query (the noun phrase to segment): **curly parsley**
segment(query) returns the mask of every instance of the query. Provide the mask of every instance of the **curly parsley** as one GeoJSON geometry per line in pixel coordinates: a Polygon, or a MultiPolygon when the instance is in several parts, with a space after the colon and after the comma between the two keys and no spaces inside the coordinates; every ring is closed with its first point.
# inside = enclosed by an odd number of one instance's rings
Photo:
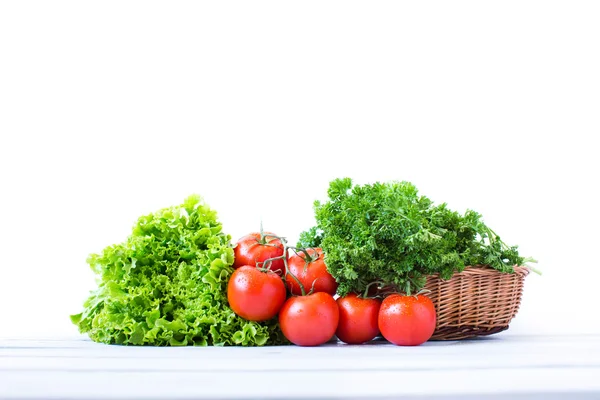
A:
{"type": "Polygon", "coordinates": [[[314,206],[317,225],[300,235],[299,246],[311,247],[318,246],[323,248],[328,269],[339,283],[338,294],[343,295],[349,292],[362,293],[371,282],[378,281],[410,294],[419,290],[424,286],[427,275],[438,273],[444,279],[448,279],[456,272],[460,272],[468,265],[487,265],[502,272],[514,272],[513,266],[533,260],[520,257],[516,246],[509,247],[490,229],[482,222],[481,215],[469,209],[463,215],[449,209],[446,204],[435,205],[427,197],[419,195],[415,186],[408,182],[377,183],[354,187],[350,178],[332,180],[328,192],[329,200],[323,203],[316,201],[314,206]]]}

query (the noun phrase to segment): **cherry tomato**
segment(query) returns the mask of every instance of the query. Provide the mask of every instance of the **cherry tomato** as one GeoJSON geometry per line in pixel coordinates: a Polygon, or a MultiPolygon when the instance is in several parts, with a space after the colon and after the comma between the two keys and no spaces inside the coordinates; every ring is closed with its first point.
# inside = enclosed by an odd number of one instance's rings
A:
{"type": "Polygon", "coordinates": [[[229,304],[231,308],[236,314],[245,319],[251,321],[266,321],[276,316],[286,299],[287,292],[281,277],[269,270],[264,271],[251,266],[242,266],[234,271],[229,280],[227,294],[229,304]]]}
{"type": "Polygon", "coordinates": [[[419,345],[430,339],[435,329],[436,323],[436,314],[434,304],[428,297],[423,295],[413,296],[406,296],[398,294],[393,294],[383,300],[378,317],[378,326],[384,338],[397,345],[410,346],[419,345]]]}
{"type": "MultiPolygon", "coordinates": [[[[290,273],[294,275],[302,284],[307,292],[312,288],[314,282],[314,288],[313,292],[324,292],[333,296],[336,292],[338,284],[333,277],[327,270],[324,261],[324,255],[322,249],[318,248],[309,248],[307,251],[309,255],[307,259],[306,253],[300,252],[289,257],[288,262],[288,266],[290,273]]],[[[286,282],[292,294],[301,295],[301,291],[299,286],[295,279],[289,273],[286,277],[286,282]]]]}
{"type": "MultiPolygon", "coordinates": [[[[261,263],[270,258],[278,257],[283,255],[283,246],[280,240],[272,233],[268,232],[262,233],[251,233],[239,239],[234,250],[234,261],[233,268],[237,269],[242,266],[247,265],[255,267],[257,262],[261,263]]],[[[283,259],[278,259],[270,263],[269,268],[277,273],[282,277],[285,270],[283,259]]]]}
{"type": "Polygon", "coordinates": [[[291,342],[300,346],[316,346],[327,342],[332,338],[336,330],[339,319],[339,312],[337,304],[331,295],[323,292],[318,292],[304,296],[295,296],[288,299],[284,304],[279,313],[279,319],[280,327],[285,337],[291,342]]]}
{"type": "Polygon", "coordinates": [[[336,331],[336,335],[341,341],[351,344],[358,344],[370,341],[376,337],[379,333],[378,320],[378,316],[381,304],[381,300],[372,298],[360,298],[355,293],[351,293],[346,296],[338,298],[337,302],[340,314],[338,327],[336,331]]]}

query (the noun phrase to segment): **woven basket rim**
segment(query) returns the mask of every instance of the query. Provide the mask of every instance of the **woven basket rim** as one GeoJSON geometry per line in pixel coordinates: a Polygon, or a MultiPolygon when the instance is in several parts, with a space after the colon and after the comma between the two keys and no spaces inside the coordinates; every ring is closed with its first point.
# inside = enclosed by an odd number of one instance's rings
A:
{"type": "MultiPolygon", "coordinates": [[[[514,266],[514,273],[504,273],[494,269],[487,265],[475,265],[473,266],[466,266],[464,270],[459,273],[455,273],[453,276],[462,275],[466,276],[477,275],[496,275],[500,274],[515,275],[527,276],[531,270],[525,266],[514,266]]],[[[430,275],[430,277],[435,278],[439,277],[438,273],[430,275]]]]}

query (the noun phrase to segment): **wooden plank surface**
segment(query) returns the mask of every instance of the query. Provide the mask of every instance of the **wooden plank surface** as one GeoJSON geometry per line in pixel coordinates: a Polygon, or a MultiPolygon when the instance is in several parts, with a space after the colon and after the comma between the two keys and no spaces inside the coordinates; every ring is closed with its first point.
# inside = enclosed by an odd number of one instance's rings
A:
{"type": "Polygon", "coordinates": [[[381,342],[358,346],[334,344],[313,348],[290,346],[255,348],[165,348],[109,346],[94,343],[83,337],[48,340],[22,339],[0,339],[0,399],[118,399],[123,398],[152,399],[225,398],[434,398],[517,398],[530,399],[555,398],[600,399],[600,336],[514,336],[501,334],[494,337],[468,341],[430,342],[418,347],[397,347],[381,342]]]}

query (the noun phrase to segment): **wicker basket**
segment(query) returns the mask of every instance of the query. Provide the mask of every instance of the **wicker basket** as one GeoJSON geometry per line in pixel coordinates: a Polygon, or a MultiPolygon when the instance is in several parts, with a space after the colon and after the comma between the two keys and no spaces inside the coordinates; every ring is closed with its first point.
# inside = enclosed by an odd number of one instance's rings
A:
{"type": "Polygon", "coordinates": [[[524,280],[530,270],[524,267],[515,267],[515,274],[502,273],[485,266],[466,267],[463,272],[456,274],[449,280],[442,280],[436,275],[429,276],[425,287],[431,291],[428,295],[434,303],[437,311],[437,325],[431,340],[456,340],[494,334],[508,329],[509,322],[513,319],[517,312],[521,301],[524,280]]]}

